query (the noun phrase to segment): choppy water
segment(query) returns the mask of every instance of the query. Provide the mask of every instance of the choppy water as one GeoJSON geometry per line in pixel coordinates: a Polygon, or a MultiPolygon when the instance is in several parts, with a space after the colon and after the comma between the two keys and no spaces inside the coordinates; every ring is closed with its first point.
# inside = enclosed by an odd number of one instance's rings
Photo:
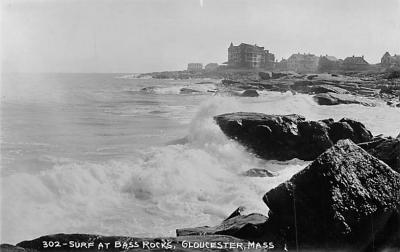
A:
{"type": "Polygon", "coordinates": [[[259,98],[245,98],[214,95],[206,91],[215,88],[215,84],[197,84],[195,80],[183,81],[121,78],[116,74],[15,74],[2,76],[1,131],[1,198],[1,242],[16,242],[52,233],[93,233],[109,235],[150,236],[174,235],[176,228],[216,224],[241,205],[247,206],[248,211],[267,212],[267,208],[261,200],[264,193],[287,179],[307,164],[296,159],[288,162],[264,161],[256,158],[235,142],[226,138],[211,117],[224,112],[251,111],[278,114],[299,113],[311,119],[350,117],[362,121],[373,133],[396,136],[399,132],[400,113],[398,109],[381,104],[376,107],[365,107],[357,105],[319,106],[314,103],[310,96],[287,93],[263,92],[259,98]],[[271,178],[251,178],[240,176],[241,172],[254,167],[262,167],[279,172],[279,176],[271,178]],[[198,90],[198,94],[178,94],[182,86],[198,90]],[[145,87],[150,87],[147,92],[139,91],[145,87]]]}

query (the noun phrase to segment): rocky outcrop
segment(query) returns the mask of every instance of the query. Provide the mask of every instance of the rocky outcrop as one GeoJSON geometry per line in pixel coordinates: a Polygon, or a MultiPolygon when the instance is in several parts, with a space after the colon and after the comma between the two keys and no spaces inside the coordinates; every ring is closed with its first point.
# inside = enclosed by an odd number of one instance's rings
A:
{"type": "Polygon", "coordinates": [[[331,249],[349,249],[349,251],[368,251],[372,249],[378,251],[386,247],[399,248],[400,244],[400,175],[394,171],[388,166],[349,140],[340,140],[337,144],[321,155],[306,168],[293,176],[290,180],[267,192],[263,199],[270,209],[269,216],[266,226],[265,238],[283,242],[294,248],[331,249]]]}
{"type": "Polygon", "coordinates": [[[180,90],[180,94],[188,94],[199,93],[200,91],[194,89],[188,88],[181,88],[180,90]]]}
{"type": "Polygon", "coordinates": [[[372,134],[367,130],[363,124],[353,120],[345,118],[336,123],[332,119],[319,121],[306,121],[304,117],[295,114],[289,115],[268,115],[260,113],[251,113],[240,112],[225,114],[213,117],[225,135],[238,141],[249,148],[256,154],[263,158],[268,159],[287,160],[297,158],[304,160],[313,160],[340,139],[344,139],[348,138],[357,143],[369,141],[372,139],[372,134]]]}
{"type": "Polygon", "coordinates": [[[1,244],[0,247],[0,251],[3,252],[38,252],[37,250],[31,249],[27,249],[20,247],[9,244],[1,244]]]}
{"type": "Polygon", "coordinates": [[[249,90],[245,90],[241,95],[243,97],[258,97],[259,95],[257,91],[258,90],[252,89],[247,89],[249,90]]]}
{"type": "Polygon", "coordinates": [[[315,93],[315,94],[324,93],[330,93],[328,92],[339,94],[347,94],[350,92],[345,89],[331,85],[326,85],[326,84],[324,85],[318,85],[311,87],[311,91],[315,93]]]}
{"type": "Polygon", "coordinates": [[[376,157],[384,162],[388,165],[394,170],[400,173],[400,139],[398,138],[395,139],[390,137],[384,138],[381,137],[369,142],[361,143],[360,146],[369,153],[375,157],[376,157]]]}
{"type": "MultiPolygon", "coordinates": [[[[31,252],[54,251],[82,251],[89,252],[108,251],[112,252],[123,251],[175,251],[179,252],[198,251],[244,251],[239,248],[229,249],[229,243],[240,244],[248,244],[243,240],[228,236],[220,235],[194,236],[169,237],[157,238],[140,238],[116,236],[107,236],[84,234],[57,234],[44,236],[30,241],[26,241],[19,243],[15,246],[7,246],[10,252],[31,252]],[[52,244],[53,248],[44,248],[44,240],[48,244],[52,244]],[[215,249],[217,242],[223,247],[220,249],[215,249]],[[54,248],[55,242],[59,242],[61,247],[54,248]],[[194,242],[198,245],[203,247],[194,248],[194,242]],[[214,243],[214,249],[210,249],[211,243],[214,243]],[[105,247],[108,242],[108,248],[105,247]],[[206,242],[208,247],[205,247],[206,242]]],[[[3,252],[3,244],[2,249],[3,252]]]]}
{"type": "Polygon", "coordinates": [[[347,94],[340,94],[329,92],[327,93],[322,93],[314,95],[313,98],[319,105],[328,105],[349,104],[358,104],[366,106],[375,106],[375,103],[366,99],[359,98],[359,97],[347,94]]]}
{"type": "Polygon", "coordinates": [[[277,175],[277,174],[266,169],[254,168],[252,169],[250,169],[242,173],[243,176],[252,177],[272,177],[277,175]]]}
{"type": "Polygon", "coordinates": [[[216,226],[212,227],[207,226],[191,228],[177,229],[176,233],[178,237],[182,236],[203,235],[227,235],[243,239],[256,240],[260,238],[265,232],[264,228],[267,217],[260,214],[255,213],[247,215],[238,215],[234,217],[226,219],[220,224],[216,226]]]}

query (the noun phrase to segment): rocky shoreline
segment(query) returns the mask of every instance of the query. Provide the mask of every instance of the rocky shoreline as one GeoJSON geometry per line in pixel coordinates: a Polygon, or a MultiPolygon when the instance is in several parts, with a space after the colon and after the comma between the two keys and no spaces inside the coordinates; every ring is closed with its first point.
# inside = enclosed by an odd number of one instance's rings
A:
{"type": "MultiPolygon", "coordinates": [[[[243,245],[249,251],[284,251],[288,250],[309,251],[399,251],[400,244],[400,138],[374,136],[362,123],[346,118],[336,121],[329,119],[317,121],[307,121],[302,115],[272,115],[239,112],[215,116],[215,121],[227,136],[243,144],[262,158],[284,160],[295,158],[314,161],[290,179],[267,192],[262,199],[269,209],[268,215],[254,213],[243,215],[241,206],[219,225],[176,229],[177,237],[144,238],[82,234],[64,234],[48,235],[29,241],[24,241],[15,245],[1,244],[1,251],[74,251],[78,250],[98,251],[100,244],[110,243],[110,248],[100,250],[119,251],[149,251],[243,251],[243,245]]],[[[266,171],[249,171],[249,176],[274,176],[266,171]]]]}
{"type": "MultiPolygon", "coordinates": [[[[400,135],[396,138],[379,136],[375,136],[360,122],[347,118],[336,121],[330,118],[312,122],[300,115],[269,115],[258,113],[237,112],[215,116],[214,120],[226,136],[242,144],[260,158],[278,160],[302,159],[313,162],[296,174],[292,178],[266,193],[262,199],[269,209],[267,214],[254,213],[242,215],[244,207],[240,207],[218,225],[186,228],[177,228],[175,237],[145,238],[88,234],[62,234],[46,235],[30,241],[23,241],[15,245],[4,244],[0,245],[1,251],[39,252],[44,251],[148,251],[271,251],[400,251],[400,135]],[[100,247],[108,243],[108,248],[100,247]]],[[[223,79],[216,92],[227,92],[237,96],[257,97],[260,90],[312,94],[315,102],[321,105],[356,104],[367,106],[375,106],[376,99],[385,100],[389,106],[400,107],[400,79],[387,79],[385,74],[357,74],[349,75],[327,74],[315,74],[301,75],[294,73],[232,73],[214,76],[223,79]]],[[[252,177],[270,177],[276,175],[265,169],[251,169],[241,175],[252,177]]],[[[197,91],[185,88],[181,94],[191,94],[197,91]]],[[[169,74],[152,77],[167,78],[169,74]]],[[[177,73],[176,78],[180,78],[182,73],[177,73]]]]}
{"type": "Polygon", "coordinates": [[[227,92],[233,95],[254,97],[258,96],[257,91],[268,91],[300,93],[312,95],[317,104],[324,105],[353,104],[358,104],[366,106],[375,106],[375,100],[383,100],[388,106],[400,108],[400,75],[398,71],[390,72],[341,72],[335,73],[301,74],[293,72],[263,72],[239,70],[232,70],[221,70],[217,71],[192,73],[185,71],[160,72],[143,74],[138,77],[150,76],[157,79],[186,79],[201,78],[222,79],[221,86],[217,92],[227,92]]]}

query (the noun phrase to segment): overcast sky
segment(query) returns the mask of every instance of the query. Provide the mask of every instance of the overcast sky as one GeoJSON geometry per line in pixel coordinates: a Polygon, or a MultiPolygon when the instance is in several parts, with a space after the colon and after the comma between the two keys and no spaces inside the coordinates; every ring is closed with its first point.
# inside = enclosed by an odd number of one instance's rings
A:
{"type": "Polygon", "coordinates": [[[243,42],[260,45],[274,53],[277,59],[286,58],[293,53],[329,54],[341,58],[354,55],[363,55],[371,63],[377,63],[385,52],[400,54],[400,0],[236,0],[77,0],[32,0],[28,1],[16,0],[2,0],[2,70],[8,72],[142,72],[185,69],[188,62],[213,62],[222,63],[227,60],[227,48],[232,40],[235,45],[243,42]]]}

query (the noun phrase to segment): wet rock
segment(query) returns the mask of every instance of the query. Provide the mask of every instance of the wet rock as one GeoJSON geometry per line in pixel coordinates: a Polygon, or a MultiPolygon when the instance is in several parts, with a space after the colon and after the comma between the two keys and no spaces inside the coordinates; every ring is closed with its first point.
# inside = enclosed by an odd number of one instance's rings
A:
{"type": "Polygon", "coordinates": [[[347,94],[350,92],[345,89],[338,87],[337,87],[330,85],[317,85],[312,87],[311,86],[311,91],[317,94],[322,93],[327,93],[331,92],[332,93],[343,94],[347,94]]]}
{"type": "Polygon", "coordinates": [[[358,104],[366,106],[375,106],[374,102],[351,95],[347,94],[338,94],[330,92],[327,93],[323,93],[317,94],[313,96],[314,100],[320,105],[328,105],[349,104],[358,104]]]}
{"type": "Polygon", "coordinates": [[[308,80],[312,80],[317,77],[319,76],[317,75],[308,75],[307,78],[308,80]]]}
{"type": "Polygon", "coordinates": [[[232,211],[232,214],[228,216],[225,220],[225,221],[234,217],[238,216],[242,215],[241,214],[245,209],[245,207],[243,206],[238,207],[233,213],[232,211]]]}
{"type": "Polygon", "coordinates": [[[334,249],[349,249],[345,251],[368,251],[372,249],[395,248],[400,244],[400,175],[394,171],[388,166],[349,140],[341,140],[335,145],[326,151],[303,170],[294,175],[291,179],[266,193],[263,199],[270,209],[269,216],[266,226],[265,238],[286,243],[292,248],[296,247],[321,250],[334,249]]]}
{"type": "Polygon", "coordinates": [[[271,79],[271,77],[269,73],[263,72],[259,72],[259,76],[261,80],[267,80],[271,79]]]}
{"type": "Polygon", "coordinates": [[[277,174],[266,169],[254,168],[252,169],[245,171],[247,172],[242,173],[242,175],[250,177],[272,177],[277,176],[277,174]]]}
{"type": "Polygon", "coordinates": [[[386,79],[393,79],[400,78],[400,71],[391,71],[386,77],[386,79]]]}
{"type": "Polygon", "coordinates": [[[309,80],[302,80],[298,81],[295,81],[293,85],[292,84],[291,89],[301,93],[310,93],[311,91],[311,87],[313,84],[313,82],[309,80]]]}
{"type": "Polygon", "coordinates": [[[239,81],[227,79],[223,79],[222,82],[222,84],[229,85],[235,84],[239,84],[241,82],[239,81]]]}
{"type": "Polygon", "coordinates": [[[254,240],[262,236],[264,232],[264,225],[268,217],[260,214],[254,213],[245,216],[241,215],[236,216],[223,221],[221,224],[214,227],[205,226],[201,227],[191,228],[177,229],[176,233],[178,237],[182,236],[201,235],[227,235],[243,239],[247,239],[254,240]]]}
{"type": "Polygon", "coordinates": [[[387,138],[383,138],[373,141],[360,144],[360,146],[370,154],[386,163],[388,165],[394,170],[400,173],[400,138],[393,138],[389,137],[387,138]]]}
{"type": "Polygon", "coordinates": [[[353,130],[353,135],[352,135],[349,137],[342,136],[341,139],[349,138],[350,139],[354,142],[357,143],[366,142],[371,140],[372,138],[372,133],[368,130],[366,129],[365,125],[360,122],[353,120],[349,118],[343,118],[338,122],[343,123],[347,123],[353,130]]]}
{"type": "Polygon", "coordinates": [[[25,249],[21,247],[16,246],[8,244],[1,244],[0,247],[0,251],[3,252],[38,252],[37,250],[31,249],[25,249]]]}
{"type": "Polygon", "coordinates": [[[354,137],[354,131],[353,129],[348,123],[344,122],[335,122],[330,125],[329,133],[330,139],[331,137],[332,141],[336,142],[340,139],[352,139],[350,138],[354,137]]]}
{"type": "Polygon", "coordinates": [[[276,72],[272,72],[271,75],[271,79],[276,79],[288,76],[288,74],[284,73],[276,72]]]}
{"type": "Polygon", "coordinates": [[[247,89],[249,90],[245,90],[241,95],[243,97],[258,97],[259,95],[257,91],[258,90],[252,89],[247,89]]]}
{"type": "Polygon", "coordinates": [[[149,87],[145,87],[139,90],[142,92],[149,93],[154,93],[156,88],[158,87],[155,86],[151,86],[149,87]]]}
{"type": "Polygon", "coordinates": [[[188,94],[199,93],[200,91],[194,89],[186,88],[181,88],[180,90],[180,94],[188,94]]]}
{"type": "Polygon", "coordinates": [[[304,160],[313,160],[340,139],[349,138],[355,142],[366,142],[372,139],[371,133],[367,130],[363,124],[350,119],[343,119],[336,123],[331,119],[320,121],[306,121],[305,118],[299,115],[268,115],[260,113],[248,113],[240,112],[225,114],[213,117],[225,135],[243,144],[260,157],[267,159],[288,160],[294,158],[298,158],[304,160]]]}

